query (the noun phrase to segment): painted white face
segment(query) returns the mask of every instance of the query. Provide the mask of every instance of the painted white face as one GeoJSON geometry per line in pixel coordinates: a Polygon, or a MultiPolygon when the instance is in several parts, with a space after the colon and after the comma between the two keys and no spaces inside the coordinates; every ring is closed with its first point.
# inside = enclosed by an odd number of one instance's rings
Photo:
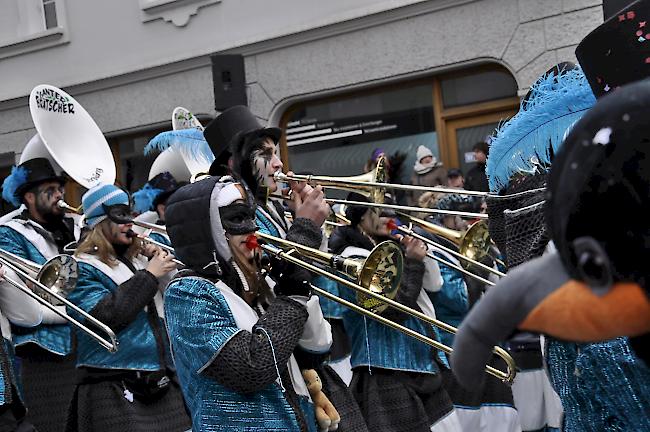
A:
{"type": "Polygon", "coordinates": [[[266,137],[264,141],[262,148],[253,152],[253,170],[259,186],[267,186],[271,192],[277,192],[278,186],[273,177],[274,173],[282,169],[283,165],[276,153],[276,145],[271,138],[266,137]]]}

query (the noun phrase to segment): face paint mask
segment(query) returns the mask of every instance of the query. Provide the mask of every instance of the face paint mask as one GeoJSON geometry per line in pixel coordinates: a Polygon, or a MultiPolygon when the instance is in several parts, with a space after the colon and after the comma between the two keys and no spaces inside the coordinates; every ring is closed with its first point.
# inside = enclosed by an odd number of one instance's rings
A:
{"type": "Polygon", "coordinates": [[[109,206],[102,204],[105,213],[108,219],[117,224],[125,224],[133,222],[133,217],[132,212],[130,206],[124,204],[120,204],[109,206]]]}
{"type": "Polygon", "coordinates": [[[255,231],[258,229],[255,223],[255,214],[253,208],[246,204],[242,203],[235,203],[219,208],[222,224],[227,234],[238,235],[250,233],[255,231]]]}

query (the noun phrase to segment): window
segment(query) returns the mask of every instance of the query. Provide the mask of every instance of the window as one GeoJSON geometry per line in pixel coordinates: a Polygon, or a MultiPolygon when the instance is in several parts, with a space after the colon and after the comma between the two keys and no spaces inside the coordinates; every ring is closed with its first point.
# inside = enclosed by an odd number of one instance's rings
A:
{"type": "Polygon", "coordinates": [[[55,0],[43,0],[43,6],[45,25],[45,29],[49,29],[57,27],[56,4],[55,0]]]}
{"type": "MultiPolygon", "coordinates": [[[[5,178],[11,174],[12,167],[16,161],[16,157],[14,152],[7,152],[3,153],[0,153],[0,182],[4,182],[5,178]]],[[[11,204],[0,198],[0,215],[3,215],[15,209],[11,204]]]]}
{"type": "Polygon", "coordinates": [[[2,11],[0,15],[0,59],[22,54],[47,47],[65,43],[69,41],[65,27],[64,0],[0,0],[2,11]]]}
{"type": "MultiPolygon", "coordinates": [[[[413,166],[416,148],[421,144],[429,147],[435,155],[439,157],[438,141],[434,121],[431,83],[426,83],[398,88],[381,90],[370,93],[343,97],[329,101],[305,104],[293,110],[287,119],[286,132],[286,143],[292,170],[339,176],[363,173],[365,164],[375,148],[382,148],[388,156],[400,151],[407,156],[403,166],[413,166]]],[[[411,172],[402,169],[403,180],[408,181],[411,172]]]]}
{"type": "Polygon", "coordinates": [[[490,136],[497,124],[515,113],[519,103],[516,82],[508,71],[497,65],[491,64],[409,82],[403,82],[359,92],[352,92],[328,98],[299,102],[288,108],[282,117],[281,125],[286,131],[280,149],[286,166],[297,173],[309,173],[332,176],[349,176],[362,174],[374,149],[382,148],[389,157],[399,151],[407,156],[393,181],[410,184],[418,146],[424,145],[448,168],[460,168],[465,172],[473,166],[473,144],[490,136]]]}

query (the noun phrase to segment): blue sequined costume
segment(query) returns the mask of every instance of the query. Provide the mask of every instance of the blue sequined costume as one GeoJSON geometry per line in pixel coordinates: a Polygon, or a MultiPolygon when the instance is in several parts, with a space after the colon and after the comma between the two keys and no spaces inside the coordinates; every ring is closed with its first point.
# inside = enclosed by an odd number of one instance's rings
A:
{"type": "MultiPolygon", "coordinates": [[[[119,348],[116,353],[111,353],[86,334],[78,331],[78,352],[77,365],[91,367],[111,369],[154,371],[164,366],[159,363],[156,341],[153,330],[148,320],[146,311],[142,310],[138,314],[134,321],[123,330],[117,333],[119,348]]],[[[109,277],[100,270],[90,264],[79,262],[79,278],[76,289],[69,295],[69,300],[87,312],[92,310],[102,298],[114,292],[117,288],[117,284],[109,277]]]]}
{"type": "MultiPolygon", "coordinates": [[[[29,329],[15,326],[12,329],[14,334],[13,339],[14,345],[18,346],[30,343],[34,343],[46,350],[62,356],[69,354],[71,351],[71,333],[69,324],[58,324],[56,325],[40,325],[29,329]]],[[[47,261],[43,255],[25,236],[8,226],[0,226],[0,249],[7,251],[41,265],[47,261]]]]}
{"type": "MultiPolygon", "coordinates": [[[[238,327],[232,310],[218,287],[205,279],[186,277],[172,282],[165,293],[165,309],[167,326],[172,343],[174,357],[188,406],[192,414],[193,430],[206,432],[239,430],[254,431],[300,431],[299,425],[292,408],[283,394],[283,390],[277,381],[260,391],[244,394],[234,391],[201,372],[217,357],[224,346],[232,337],[243,330],[238,327]]],[[[305,400],[301,400],[301,406],[310,426],[314,427],[315,423],[313,406],[305,400]]]]}
{"type": "Polygon", "coordinates": [[[562,430],[568,432],[650,431],[650,368],[634,356],[630,348],[627,338],[618,338],[607,342],[586,344],[563,342],[548,338],[546,348],[550,380],[561,399],[565,414],[562,430]]]}

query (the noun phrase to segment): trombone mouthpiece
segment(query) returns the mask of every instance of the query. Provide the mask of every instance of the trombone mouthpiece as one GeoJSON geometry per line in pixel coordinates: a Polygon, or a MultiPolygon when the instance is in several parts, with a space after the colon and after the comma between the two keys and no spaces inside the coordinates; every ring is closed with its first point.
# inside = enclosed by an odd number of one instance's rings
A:
{"type": "Polygon", "coordinates": [[[394,220],[395,219],[390,219],[386,224],[387,228],[391,231],[398,229],[398,225],[397,224],[394,220]]]}
{"type": "Polygon", "coordinates": [[[131,229],[130,229],[126,232],[126,236],[130,238],[137,238],[139,237],[137,233],[136,233],[131,229]]]}

